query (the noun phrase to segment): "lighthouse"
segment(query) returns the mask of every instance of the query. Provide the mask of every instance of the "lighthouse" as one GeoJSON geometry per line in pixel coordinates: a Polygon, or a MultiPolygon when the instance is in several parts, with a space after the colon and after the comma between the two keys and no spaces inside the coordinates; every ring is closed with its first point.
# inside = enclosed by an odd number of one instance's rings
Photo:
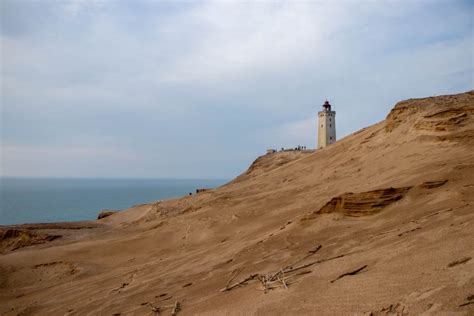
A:
{"type": "Polygon", "coordinates": [[[336,112],[331,110],[331,105],[327,99],[323,105],[323,110],[318,112],[318,148],[320,149],[332,144],[336,141],[336,131],[335,118],[336,112]]]}

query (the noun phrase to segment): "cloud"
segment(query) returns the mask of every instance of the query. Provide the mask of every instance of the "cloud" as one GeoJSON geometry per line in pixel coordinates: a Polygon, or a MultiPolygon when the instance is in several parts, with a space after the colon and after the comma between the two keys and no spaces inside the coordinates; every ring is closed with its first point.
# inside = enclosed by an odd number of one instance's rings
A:
{"type": "Polygon", "coordinates": [[[316,146],[316,114],[327,97],[337,112],[337,135],[341,137],[383,119],[395,102],[405,98],[460,92],[473,88],[473,43],[472,7],[462,2],[388,2],[384,3],[335,1],[226,2],[70,1],[19,2],[1,1],[1,110],[2,153],[8,147],[8,155],[3,155],[5,174],[56,175],[77,173],[101,175],[203,177],[232,177],[268,147],[316,146]],[[102,148],[113,153],[105,159],[105,154],[88,155],[76,148],[90,148],[89,153],[102,148]],[[42,167],[33,159],[41,156],[42,167]],[[127,160],[136,167],[127,169],[127,160]]]}
{"type": "Polygon", "coordinates": [[[106,4],[107,0],[64,0],[63,3],[64,8],[64,12],[68,15],[74,17],[84,11],[95,10],[96,10],[102,7],[106,4]]]}
{"type": "Polygon", "coordinates": [[[180,17],[180,21],[191,27],[195,26],[204,33],[192,43],[192,49],[178,55],[163,80],[179,81],[220,80],[245,74],[249,71],[255,72],[268,71],[274,73],[278,73],[312,60],[316,60],[325,53],[324,38],[330,34],[338,26],[330,21],[343,19],[343,12],[338,7],[326,5],[322,3],[314,4],[301,2],[265,3],[245,3],[237,5],[233,3],[219,3],[211,2],[187,12],[180,17]],[[315,20],[315,15],[320,17],[315,20]]]}

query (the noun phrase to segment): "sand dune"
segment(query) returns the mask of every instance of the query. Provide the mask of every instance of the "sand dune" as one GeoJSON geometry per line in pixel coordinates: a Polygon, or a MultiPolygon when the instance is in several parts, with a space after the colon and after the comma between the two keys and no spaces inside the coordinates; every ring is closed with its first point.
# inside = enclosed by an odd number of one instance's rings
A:
{"type": "Polygon", "coordinates": [[[93,222],[77,224],[76,229],[61,226],[41,227],[3,227],[5,231],[15,229],[29,236],[59,235],[51,241],[28,242],[28,237],[3,236],[0,260],[0,315],[33,314],[51,315],[64,314],[145,315],[178,313],[184,315],[286,315],[290,314],[337,315],[365,315],[474,314],[474,162],[474,91],[462,94],[409,100],[398,103],[385,120],[355,133],[324,149],[315,151],[274,153],[258,158],[247,171],[227,185],[195,195],[138,206],[93,222]]]}

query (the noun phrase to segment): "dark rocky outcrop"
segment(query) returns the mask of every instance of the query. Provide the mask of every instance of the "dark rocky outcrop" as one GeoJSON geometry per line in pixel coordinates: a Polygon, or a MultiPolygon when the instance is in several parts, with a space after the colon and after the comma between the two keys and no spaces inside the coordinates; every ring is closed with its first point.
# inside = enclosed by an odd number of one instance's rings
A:
{"type": "Polygon", "coordinates": [[[99,220],[103,218],[107,217],[114,214],[118,212],[117,210],[107,210],[106,209],[102,210],[98,215],[98,218],[96,219],[100,219],[99,220]]]}

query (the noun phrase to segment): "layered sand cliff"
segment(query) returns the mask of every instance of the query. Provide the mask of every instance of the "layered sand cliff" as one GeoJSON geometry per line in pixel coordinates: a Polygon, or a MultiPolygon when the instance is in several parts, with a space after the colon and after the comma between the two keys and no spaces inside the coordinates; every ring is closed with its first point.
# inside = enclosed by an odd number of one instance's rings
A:
{"type": "Polygon", "coordinates": [[[274,153],[258,158],[247,171],[227,185],[192,196],[137,206],[94,222],[7,227],[2,228],[0,264],[0,315],[31,314],[131,314],[235,315],[340,314],[405,315],[458,313],[462,315],[474,315],[474,165],[474,91],[462,94],[409,100],[398,103],[384,121],[359,131],[324,149],[315,151],[274,153]]]}

